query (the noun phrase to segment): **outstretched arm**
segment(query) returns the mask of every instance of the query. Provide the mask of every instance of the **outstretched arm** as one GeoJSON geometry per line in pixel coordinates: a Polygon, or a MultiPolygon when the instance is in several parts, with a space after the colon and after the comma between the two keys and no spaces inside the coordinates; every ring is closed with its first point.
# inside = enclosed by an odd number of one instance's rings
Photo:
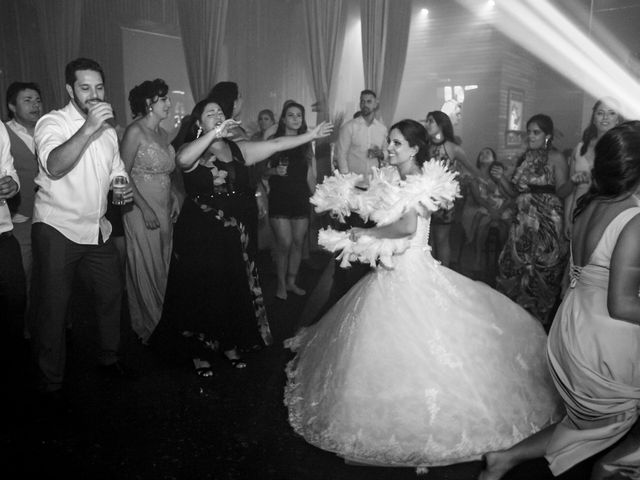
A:
{"type": "Polygon", "coordinates": [[[176,163],[184,170],[189,170],[213,142],[231,135],[231,129],[239,124],[234,119],[227,119],[216,127],[203,134],[198,138],[190,142],[183,144],[176,156],[176,163]]]}
{"type": "Polygon", "coordinates": [[[333,131],[333,125],[327,122],[323,122],[313,129],[301,135],[289,136],[284,136],[265,141],[251,142],[245,142],[238,145],[242,152],[247,166],[263,160],[278,152],[291,149],[316,139],[328,136],[333,131]]]}

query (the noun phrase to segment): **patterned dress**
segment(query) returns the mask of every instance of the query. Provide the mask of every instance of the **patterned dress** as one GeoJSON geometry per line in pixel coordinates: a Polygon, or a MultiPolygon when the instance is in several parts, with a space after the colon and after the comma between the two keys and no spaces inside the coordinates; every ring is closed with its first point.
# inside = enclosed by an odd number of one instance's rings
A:
{"type": "Polygon", "coordinates": [[[548,151],[544,149],[526,151],[515,171],[512,180],[513,186],[519,193],[516,199],[516,213],[510,229],[508,239],[499,257],[499,275],[497,279],[497,288],[530,312],[546,326],[551,320],[552,310],[558,299],[560,293],[562,276],[567,262],[568,244],[563,231],[563,202],[555,193],[555,172],[548,160],[548,151]]]}
{"type": "Polygon", "coordinates": [[[194,169],[183,173],[187,196],[174,230],[174,245],[162,319],[151,339],[152,345],[175,359],[206,358],[212,350],[251,349],[260,345],[270,344],[272,340],[255,261],[257,220],[257,210],[254,192],[249,183],[249,173],[239,148],[234,142],[228,141],[234,160],[228,163],[215,160],[198,163],[194,169]],[[224,182],[217,182],[221,177],[220,172],[224,172],[224,182]]]}

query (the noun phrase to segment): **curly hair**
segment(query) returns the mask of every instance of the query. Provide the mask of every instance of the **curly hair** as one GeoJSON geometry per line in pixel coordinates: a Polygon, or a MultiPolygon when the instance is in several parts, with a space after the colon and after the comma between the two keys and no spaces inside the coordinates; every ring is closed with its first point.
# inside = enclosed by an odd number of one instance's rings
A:
{"type": "Polygon", "coordinates": [[[163,79],[156,79],[154,80],[147,80],[136,86],[129,92],[129,102],[133,118],[135,118],[146,115],[149,106],[157,102],[159,98],[166,96],[169,88],[163,79]],[[150,104],[147,104],[147,100],[149,100],[150,104]]]}

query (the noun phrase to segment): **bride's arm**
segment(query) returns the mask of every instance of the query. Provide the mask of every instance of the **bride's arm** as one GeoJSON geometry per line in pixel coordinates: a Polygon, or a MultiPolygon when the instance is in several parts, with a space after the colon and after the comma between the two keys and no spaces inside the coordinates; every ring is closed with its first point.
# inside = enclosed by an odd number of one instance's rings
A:
{"type": "Polygon", "coordinates": [[[388,225],[369,228],[352,228],[350,231],[350,237],[352,241],[356,241],[360,236],[365,235],[377,238],[386,238],[393,239],[406,237],[415,233],[417,226],[417,213],[415,210],[411,209],[396,221],[388,225]]]}

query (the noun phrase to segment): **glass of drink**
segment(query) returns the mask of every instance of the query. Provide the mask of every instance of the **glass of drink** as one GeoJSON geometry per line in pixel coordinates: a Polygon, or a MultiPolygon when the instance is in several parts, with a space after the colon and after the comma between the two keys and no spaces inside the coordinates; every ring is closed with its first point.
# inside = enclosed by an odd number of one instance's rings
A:
{"type": "Polygon", "coordinates": [[[123,205],[127,202],[125,202],[124,194],[128,181],[127,177],[123,176],[116,176],[112,182],[112,189],[113,193],[112,202],[115,205],[123,205]]]}
{"type": "Polygon", "coordinates": [[[287,169],[289,164],[289,160],[290,159],[282,157],[284,158],[280,158],[278,164],[279,166],[284,167],[284,175],[287,175],[287,169]]]}

